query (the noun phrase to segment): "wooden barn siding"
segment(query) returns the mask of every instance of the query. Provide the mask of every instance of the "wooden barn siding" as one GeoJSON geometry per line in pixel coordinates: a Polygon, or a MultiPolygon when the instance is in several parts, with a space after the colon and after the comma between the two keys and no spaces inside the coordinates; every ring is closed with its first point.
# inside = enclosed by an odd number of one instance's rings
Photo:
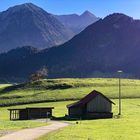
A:
{"type": "Polygon", "coordinates": [[[78,107],[71,107],[73,108],[69,108],[69,115],[72,116],[77,116],[82,115],[82,108],[78,107]]]}
{"type": "Polygon", "coordinates": [[[112,104],[100,95],[99,95],[96,97],[87,104],[87,112],[111,112],[112,110],[112,104]]]}
{"type": "Polygon", "coordinates": [[[52,112],[51,109],[29,109],[29,114],[30,116],[29,117],[30,119],[35,118],[42,118],[51,117],[52,116],[52,112]],[[48,117],[47,112],[49,112],[50,113],[48,117]]]}
{"type": "Polygon", "coordinates": [[[19,120],[29,119],[28,118],[28,113],[26,109],[24,110],[19,110],[19,120]]]}

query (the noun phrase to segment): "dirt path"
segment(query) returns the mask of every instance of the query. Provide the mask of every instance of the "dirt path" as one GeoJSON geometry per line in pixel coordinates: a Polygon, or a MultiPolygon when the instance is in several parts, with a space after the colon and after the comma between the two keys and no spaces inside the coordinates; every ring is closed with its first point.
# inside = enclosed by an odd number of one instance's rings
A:
{"type": "Polygon", "coordinates": [[[43,135],[55,130],[65,127],[69,125],[68,123],[59,122],[55,121],[50,122],[53,124],[50,125],[41,127],[28,129],[21,130],[10,134],[4,136],[0,138],[0,140],[33,140],[43,135]]]}

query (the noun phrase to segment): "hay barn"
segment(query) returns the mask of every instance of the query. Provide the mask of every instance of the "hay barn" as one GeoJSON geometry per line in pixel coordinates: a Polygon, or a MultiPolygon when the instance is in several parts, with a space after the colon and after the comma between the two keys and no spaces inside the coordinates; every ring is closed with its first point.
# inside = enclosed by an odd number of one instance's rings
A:
{"type": "Polygon", "coordinates": [[[113,115],[112,110],[112,104],[114,104],[111,100],[101,93],[95,90],[93,91],[79,101],[69,105],[67,105],[68,111],[68,113],[69,117],[76,118],[87,118],[91,119],[106,118],[112,118],[113,115]]]}
{"type": "Polygon", "coordinates": [[[35,108],[30,108],[14,109],[8,109],[10,112],[10,120],[24,120],[37,119],[44,118],[48,118],[52,117],[52,109],[54,109],[54,107],[35,107],[37,108],[33,107],[35,108]]]}

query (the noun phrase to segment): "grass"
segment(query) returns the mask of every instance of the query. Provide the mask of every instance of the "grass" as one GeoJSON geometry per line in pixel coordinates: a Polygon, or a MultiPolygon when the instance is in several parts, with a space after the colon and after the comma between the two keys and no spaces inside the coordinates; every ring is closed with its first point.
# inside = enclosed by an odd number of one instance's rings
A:
{"type": "Polygon", "coordinates": [[[5,88],[3,87],[11,86],[11,84],[0,84],[0,88],[5,88]]]}
{"type": "MultiPolygon", "coordinates": [[[[94,89],[98,90],[103,93],[107,96],[111,98],[117,98],[118,96],[118,79],[104,78],[105,79],[99,78],[89,78],[81,79],[75,78],[77,79],[51,79],[39,81],[38,82],[21,84],[17,85],[13,85],[0,89],[0,106],[12,105],[19,104],[32,103],[49,101],[64,100],[72,100],[70,99],[76,100],[81,98],[90,92],[94,89]]],[[[123,79],[122,82],[122,87],[123,93],[122,97],[125,98],[140,98],[140,80],[135,80],[123,79]]]]}
{"type": "MultiPolygon", "coordinates": [[[[140,99],[123,99],[122,102],[122,117],[118,119],[117,118],[109,119],[91,120],[87,120],[79,121],[79,124],[76,124],[76,121],[71,121],[69,122],[71,125],[67,127],[51,133],[39,138],[38,140],[56,140],[54,139],[61,140],[112,140],[139,140],[140,138],[140,134],[139,136],[140,130],[139,131],[140,125],[140,117],[139,119],[140,113],[140,99]]],[[[25,128],[30,127],[35,127],[39,125],[45,125],[37,122],[31,121],[10,121],[8,120],[9,114],[6,107],[0,109],[1,114],[0,117],[0,127],[1,131],[4,130],[9,130],[25,128]],[[32,123],[36,123],[36,125],[34,124],[29,124],[32,123]]],[[[54,106],[55,108],[53,111],[53,115],[57,117],[61,117],[68,113],[67,112],[66,105],[71,103],[74,101],[65,101],[61,102],[57,102],[43,103],[33,104],[23,105],[12,107],[9,108],[16,108],[33,107],[37,106],[40,107],[47,106],[45,107],[54,106]]],[[[115,115],[118,113],[118,101],[117,99],[113,99],[113,100],[116,104],[117,105],[113,105],[113,111],[115,115]]]]}
{"type": "MultiPolygon", "coordinates": [[[[106,119],[98,120],[86,120],[80,121],[77,125],[74,121],[70,121],[71,125],[69,127],[53,132],[38,139],[39,140],[89,140],[139,140],[140,138],[140,116],[140,80],[136,80],[122,79],[122,95],[123,99],[122,104],[123,109],[122,112],[123,114],[121,118],[106,119]]],[[[34,83],[29,83],[17,85],[0,85],[0,106],[11,105],[15,105],[15,104],[35,102],[50,100],[55,100],[78,99],[84,96],[94,89],[98,90],[106,95],[111,98],[113,98],[113,100],[117,105],[118,87],[118,79],[106,79],[108,78],[102,79],[98,78],[92,79],[56,79],[39,81],[34,83]]],[[[0,131],[14,130],[26,128],[35,127],[46,125],[46,123],[34,121],[9,121],[9,114],[7,110],[8,107],[0,108],[0,131]]],[[[54,102],[33,104],[21,105],[10,107],[11,108],[36,107],[36,106],[41,107],[54,106],[55,108],[53,114],[57,117],[63,117],[67,112],[66,105],[71,103],[74,101],[65,101],[61,102],[54,102]]],[[[116,115],[118,111],[118,107],[116,104],[113,108],[113,111],[116,115]]]]}
{"type": "Polygon", "coordinates": [[[12,130],[16,130],[28,128],[33,128],[35,127],[44,126],[48,124],[44,122],[41,122],[37,121],[39,122],[35,121],[7,121],[9,120],[6,121],[0,120],[0,131],[3,130],[7,130],[5,131],[12,130]]]}
{"type": "MultiPolygon", "coordinates": [[[[70,122],[71,124],[69,127],[53,132],[50,133],[41,137],[38,139],[37,140],[82,140],[139,140],[140,138],[140,113],[140,99],[123,99],[122,103],[123,107],[122,113],[124,114],[120,117],[122,118],[105,119],[95,120],[87,120],[79,121],[79,124],[76,124],[75,121],[70,122]]],[[[116,104],[113,109],[114,113],[117,114],[117,111],[118,107],[116,104]]],[[[115,98],[115,100],[112,100],[117,103],[118,102],[115,98]]]]}

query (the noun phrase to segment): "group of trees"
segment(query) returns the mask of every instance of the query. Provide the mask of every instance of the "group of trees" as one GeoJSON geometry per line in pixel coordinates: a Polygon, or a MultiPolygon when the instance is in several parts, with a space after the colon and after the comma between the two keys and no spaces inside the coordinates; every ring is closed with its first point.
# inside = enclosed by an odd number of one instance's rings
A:
{"type": "Polygon", "coordinates": [[[34,73],[30,75],[30,81],[37,81],[44,78],[48,76],[48,71],[47,66],[43,66],[43,67],[34,73]]]}

